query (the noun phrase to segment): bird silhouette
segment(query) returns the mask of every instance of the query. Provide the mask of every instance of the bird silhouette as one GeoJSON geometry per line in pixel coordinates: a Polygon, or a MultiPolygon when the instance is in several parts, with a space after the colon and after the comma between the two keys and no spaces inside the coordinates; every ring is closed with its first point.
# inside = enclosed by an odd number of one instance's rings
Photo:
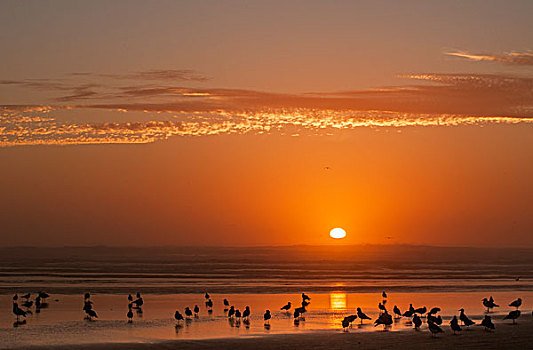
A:
{"type": "Polygon", "coordinates": [[[177,310],[176,309],[174,316],[175,320],[179,323],[179,321],[185,320],[184,319],[184,318],[182,314],[177,310]]]}
{"type": "Polygon", "coordinates": [[[384,327],[385,328],[391,325],[392,325],[393,321],[392,317],[385,309],[384,313],[382,313],[374,323],[374,327],[378,326],[378,325],[382,324],[384,327]]]}
{"type": "Polygon", "coordinates": [[[225,311],[227,311],[229,306],[230,305],[228,300],[226,298],[223,300],[224,310],[225,311]]]}
{"type": "Polygon", "coordinates": [[[193,316],[193,314],[189,307],[186,307],[185,310],[185,314],[187,318],[189,318],[193,316]]]}
{"type": "Polygon", "coordinates": [[[283,310],[287,311],[291,309],[291,302],[289,301],[286,305],[280,308],[282,310],[283,310]]]}
{"type": "Polygon", "coordinates": [[[361,324],[363,324],[363,320],[371,320],[370,316],[369,318],[365,313],[363,313],[360,307],[358,307],[357,310],[357,315],[361,322],[361,324]]]}
{"type": "Polygon", "coordinates": [[[487,312],[488,312],[495,307],[499,307],[499,305],[495,304],[494,300],[491,295],[490,299],[484,298],[482,300],[483,305],[487,308],[487,312]]]}
{"type": "Polygon", "coordinates": [[[416,314],[414,314],[413,317],[412,321],[415,328],[415,329],[419,329],[422,324],[422,321],[420,317],[416,314]]]}
{"type": "Polygon", "coordinates": [[[33,301],[26,300],[22,305],[23,307],[30,308],[33,306],[33,301]]]}
{"type": "Polygon", "coordinates": [[[384,290],[382,293],[382,296],[385,300],[387,298],[387,294],[384,290]]]}
{"type": "Polygon", "coordinates": [[[24,310],[20,309],[17,303],[16,302],[12,304],[14,305],[13,306],[12,311],[15,315],[17,319],[17,324],[19,321],[19,319],[22,315],[22,317],[26,317],[26,313],[27,314],[24,310]]]}
{"type": "Polygon", "coordinates": [[[443,331],[441,327],[436,324],[432,322],[428,322],[428,327],[433,337],[434,337],[439,333],[443,333],[443,331]]]}
{"type": "Polygon", "coordinates": [[[410,317],[409,318],[413,316],[415,310],[413,306],[411,305],[413,304],[410,304],[409,309],[404,312],[402,316],[406,317],[410,317]]]}
{"type": "Polygon", "coordinates": [[[387,311],[384,305],[380,302],[378,305],[378,309],[380,310],[380,314],[382,312],[387,312],[387,311]]]}
{"type": "Polygon", "coordinates": [[[21,295],[21,298],[25,299],[29,299],[31,297],[31,293],[26,293],[28,294],[21,295]]]}
{"type": "Polygon", "coordinates": [[[516,324],[516,319],[518,319],[519,318],[521,314],[520,310],[512,310],[514,311],[510,311],[504,318],[504,320],[509,319],[511,319],[513,322],[513,324],[516,324]]]}
{"type": "Polygon", "coordinates": [[[439,316],[435,316],[431,314],[427,314],[427,322],[430,323],[430,322],[434,323],[438,325],[441,325],[443,321],[440,315],[439,316]]]}
{"type": "Polygon", "coordinates": [[[396,318],[401,318],[402,316],[401,310],[396,306],[398,305],[394,305],[393,309],[393,313],[398,317],[396,318]]]}
{"type": "Polygon", "coordinates": [[[210,312],[211,310],[212,312],[213,305],[213,301],[210,299],[209,298],[206,302],[206,306],[210,312]]]}
{"type": "Polygon", "coordinates": [[[483,326],[486,331],[494,330],[495,328],[495,326],[492,321],[491,316],[487,315],[486,314],[484,318],[481,322],[482,327],[483,326]]]}
{"type": "Polygon", "coordinates": [[[520,298],[519,298],[515,300],[509,304],[509,306],[514,307],[516,307],[517,310],[521,305],[522,303],[522,299],[520,298]]]}
{"type": "Polygon", "coordinates": [[[450,326],[454,334],[457,334],[457,332],[461,332],[462,330],[458,322],[457,316],[454,315],[454,316],[450,322],[450,326]]]}
{"type": "Polygon", "coordinates": [[[464,312],[464,310],[463,308],[459,309],[460,313],[460,314],[459,318],[463,324],[464,325],[468,327],[475,324],[475,322],[468,318],[464,312]]]}
{"type": "Polygon", "coordinates": [[[441,311],[442,310],[438,307],[433,307],[428,313],[428,315],[432,315],[437,313],[441,311]]]}
{"type": "Polygon", "coordinates": [[[426,313],[427,312],[427,308],[425,306],[420,308],[415,309],[413,313],[416,313],[422,315],[426,313]]]}
{"type": "Polygon", "coordinates": [[[349,325],[351,324],[349,322],[345,317],[341,322],[343,329],[343,331],[347,332],[348,330],[349,325]]]}
{"type": "Polygon", "coordinates": [[[210,297],[209,293],[206,292],[204,296],[204,297],[206,300],[210,299],[210,297]]]}
{"type": "Polygon", "coordinates": [[[46,300],[50,295],[47,293],[43,291],[41,291],[37,294],[42,298],[40,299],[46,300]]]}
{"type": "Polygon", "coordinates": [[[242,314],[241,313],[239,309],[236,309],[235,312],[235,316],[237,323],[239,323],[241,319],[242,314]]]}
{"type": "Polygon", "coordinates": [[[144,304],[144,301],[142,297],[140,292],[137,292],[136,294],[136,298],[138,298],[133,301],[133,304],[135,304],[134,308],[140,309],[144,304]]]}
{"type": "Polygon", "coordinates": [[[14,300],[12,301],[17,301],[19,297],[18,294],[14,294],[12,299],[14,300]]]}
{"type": "Polygon", "coordinates": [[[309,301],[312,299],[304,293],[302,293],[301,296],[302,296],[302,300],[305,301],[309,301]]]}
{"type": "Polygon", "coordinates": [[[98,316],[95,310],[91,309],[87,310],[86,312],[88,316],[89,320],[93,320],[93,318],[98,318],[98,316]]]}
{"type": "Polygon", "coordinates": [[[265,325],[268,325],[270,323],[270,319],[272,318],[270,311],[270,310],[267,309],[264,314],[264,319],[265,325]]]}
{"type": "Polygon", "coordinates": [[[133,316],[132,305],[130,302],[128,305],[127,319],[128,317],[128,323],[132,323],[133,321],[133,316]]]}
{"type": "Polygon", "coordinates": [[[131,303],[133,301],[133,297],[132,294],[128,294],[128,301],[131,303]]]}
{"type": "Polygon", "coordinates": [[[251,311],[249,306],[246,306],[244,311],[242,315],[244,320],[248,321],[251,314],[251,311]]]}
{"type": "Polygon", "coordinates": [[[346,319],[351,327],[351,325],[355,320],[356,320],[358,316],[356,315],[349,315],[344,318],[345,321],[346,319]]]}
{"type": "Polygon", "coordinates": [[[228,318],[233,318],[233,317],[235,313],[235,311],[234,306],[231,306],[228,312],[228,318]]]}
{"type": "Polygon", "coordinates": [[[196,317],[198,317],[198,314],[200,310],[198,306],[199,305],[195,305],[194,310],[193,308],[195,316],[196,317]]]}

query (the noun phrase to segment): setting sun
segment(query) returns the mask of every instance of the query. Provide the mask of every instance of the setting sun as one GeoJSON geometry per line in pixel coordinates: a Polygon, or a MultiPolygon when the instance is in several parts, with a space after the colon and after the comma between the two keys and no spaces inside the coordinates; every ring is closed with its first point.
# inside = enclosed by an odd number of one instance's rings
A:
{"type": "Polygon", "coordinates": [[[330,231],[330,237],[336,239],[341,239],[346,237],[346,232],[344,229],[340,228],[335,228],[330,231]]]}

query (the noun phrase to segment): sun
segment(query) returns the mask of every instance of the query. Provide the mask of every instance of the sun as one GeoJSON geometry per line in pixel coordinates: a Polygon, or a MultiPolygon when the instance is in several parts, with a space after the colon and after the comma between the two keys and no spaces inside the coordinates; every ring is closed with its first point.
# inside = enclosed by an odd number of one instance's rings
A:
{"type": "Polygon", "coordinates": [[[344,229],[340,228],[335,228],[331,230],[329,234],[331,238],[336,239],[341,239],[346,237],[346,232],[344,229]]]}

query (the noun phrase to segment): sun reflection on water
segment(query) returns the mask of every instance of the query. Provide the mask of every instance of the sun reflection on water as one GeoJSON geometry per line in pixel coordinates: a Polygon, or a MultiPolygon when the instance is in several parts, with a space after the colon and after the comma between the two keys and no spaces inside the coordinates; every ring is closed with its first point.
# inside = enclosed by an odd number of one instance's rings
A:
{"type": "Polygon", "coordinates": [[[346,301],[347,297],[345,293],[334,292],[329,294],[330,302],[330,309],[335,310],[345,310],[346,308],[347,303],[346,301]]]}

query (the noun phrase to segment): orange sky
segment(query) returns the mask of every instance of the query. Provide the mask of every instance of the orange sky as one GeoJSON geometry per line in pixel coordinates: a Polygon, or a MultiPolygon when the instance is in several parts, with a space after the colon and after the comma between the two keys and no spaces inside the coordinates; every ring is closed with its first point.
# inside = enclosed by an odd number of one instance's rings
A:
{"type": "Polygon", "coordinates": [[[7,2],[0,5],[0,44],[3,48],[0,69],[0,245],[260,245],[394,243],[487,246],[533,246],[533,186],[533,87],[530,15],[533,5],[528,1],[461,2],[413,1],[339,2],[311,1],[255,2],[223,1],[212,3],[154,1],[123,4],[96,1],[75,6],[60,0],[39,2],[7,2]],[[332,227],[344,227],[348,238],[334,243],[327,235],[332,227]]]}

